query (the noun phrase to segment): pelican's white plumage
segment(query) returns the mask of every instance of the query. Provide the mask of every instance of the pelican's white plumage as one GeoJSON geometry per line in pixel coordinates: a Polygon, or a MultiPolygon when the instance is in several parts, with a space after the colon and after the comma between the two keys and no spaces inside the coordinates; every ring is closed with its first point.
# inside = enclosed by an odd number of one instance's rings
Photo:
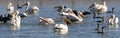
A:
{"type": "Polygon", "coordinates": [[[67,34],[68,32],[68,26],[65,24],[55,24],[54,31],[61,34],[67,34]]]}
{"type": "Polygon", "coordinates": [[[8,14],[10,14],[11,15],[14,11],[14,7],[12,3],[11,2],[8,4],[7,11],[8,9],[8,14]]]}
{"type": "Polygon", "coordinates": [[[11,25],[12,25],[17,28],[19,29],[20,28],[21,18],[18,14],[19,14],[19,11],[15,11],[12,16],[11,21],[11,25]]]}
{"type": "Polygon", "coordinates": [[[40,17],[39,21],[41,25],[42,24],[46,25],[55,24],[54,20],[51,18],[46,18],[40,17]]]}
{"type": "Polygon", "coordinates": [[[101,0],[103,1],[102,4],[98,4],[94,2],[92,5],[91,4],[89,8],[92,13],[94,13],[94,18],[96,15],[96,13],[99,14],[107,12],[108,9],[106,4],[106,0],[101,0]]]}
{"type": "Polygon", "coordinates": [[[81,18],[72,13],[67,13],[64,12],[60,14],[63,15],[65,19],[69,20],[74,23],[82,22],[83,18],[81,18]]]}

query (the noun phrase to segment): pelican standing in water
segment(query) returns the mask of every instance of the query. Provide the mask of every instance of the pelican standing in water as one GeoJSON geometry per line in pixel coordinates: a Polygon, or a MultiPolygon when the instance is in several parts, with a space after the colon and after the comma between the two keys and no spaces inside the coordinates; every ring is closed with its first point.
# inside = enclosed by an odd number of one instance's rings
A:
{"type": "Polygon", "coordinates": [[[107,8],[108,9],[106,4],[106,0],[102,0],[102,4],[98,4],[94,2],[91,6],[90,4],[90,7],[87,9],[90,9],[91,12],[94,13],[94,19],[96,16],[96,14],[100,15],[99,14],[107,12],[107,8]]]}
{"type": "Polygon", "coordinates": [[[31,14],[38,14],[39,10],[40,9],[36,6],[31,7],[33,8],[29,8],[30,6],[30,2],[27,2],[23,4],[17,7],[20,8],[24,6],[26,6],[26,13],[31,14]]]}
{"type": "Polygon", "coordinates": [[[16,10],[12,15],[11,21],[11,25],[16,29],[13,30],[18,29],[20,28],[21,18],[18,14],[19,14],[19,11],[16,10]]]}

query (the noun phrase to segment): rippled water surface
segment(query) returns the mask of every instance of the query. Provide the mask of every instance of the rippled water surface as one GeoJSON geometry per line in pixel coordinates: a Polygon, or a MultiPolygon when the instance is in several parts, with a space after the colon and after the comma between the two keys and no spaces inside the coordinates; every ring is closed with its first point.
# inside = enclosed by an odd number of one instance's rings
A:
{"type": "MultiPolygon", "coordinates": [[[[109,28],[107,23],[106,20],[104,24],[99,24],[102,26],[107,26],[105,30],[107,32],[104,34],[99,34],[95,32],[97,31],[93,30],[96,28],[96,19],[94,19],[92,18],[92,14],[90,15],[88,15],[87,18],[84,18],[83,22],[79,24],[74,24],[68,25],[69,30],[68,34],[63,35],[54,33],[53,29],[54,27],[54,25],[48,25],[50,26],[44,25],[40,25],[38,21],[38,17],[36,17],[37,15],[30,15],[29,17],[22,19],[21,20],[21,26],[19,30],[13,31],[11,28],[10,24],[8,23],[6,24],[0,23],[0,38],[119,38],[120,36],[119,37],[120,33],[120,29],[119,26],[120,22],[119,21],[118,27],[109,28]]],[[[35,6],[35,5],[39,7],[40,9],[40,11],[38,15],[39,15],[40,16],[53,18],[55,20],[59,17],[58,13],[54,8],[55,6],[60,5],[66,5],[66,6],[79,11],[79,10],[84,11],[88,11],[88,9],[86,9],[90,6],[89,5],[93,3],[93,0],[19,0],[19,4],[20,3],[24,3],[26,1],[32,2],[31,3],[30,7],[35,6]]],[[[115,15],[119,17],[117,18],[120,18],[119,11],[120,13],[120,0],[107,0],[108,11],[109,9],[110,11],[112,7],[115,7],[115,15]]],[[[16,5],[18,2],[17,2],[14,0],[0,0],[0,15],[5,14],[7,14],[7,4],[10,2],[14,3],[14,6],[16,6],[16,5]]],[[[110,13],[105,14],[106,18],[104,19],[107,19],[110,15],[110,13]]],[[[97,3],[100,3],[100,0],[96,0],[97,3]]],[[[23,11],[24,11],[25,8],[20,9],[23,11]]],[[[59,23],[59,21],[54,21],[57,23],[59,23]]]]}

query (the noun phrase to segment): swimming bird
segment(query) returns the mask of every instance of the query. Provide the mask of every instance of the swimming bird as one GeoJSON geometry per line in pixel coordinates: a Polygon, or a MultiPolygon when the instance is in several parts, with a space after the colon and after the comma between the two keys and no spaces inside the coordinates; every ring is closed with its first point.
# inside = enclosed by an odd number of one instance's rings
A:
{"type": "Polygon", "coordinates": [[[54,20],[51,18],[47,18],[39,17],[40,19],[39,20],[40,24],[48,25],[55,24],[54,20]]]}
{"type": "MultiPolygon", "coordinates": [[[[12,2],[9,3],[7,8],[8,12],[9,15],[7,16],[11,16],[12,16],[12,15],[14,12],[14,7],[12,2]]],[[[25,13],[19,13],[20,17],[26,17],[29,16],[25,13]]]]}
{"type": "Polygon", "coordinates": [[[63,19],[69,20],[65,22],[72,23],[70,22],[74,23],[77,23],[82,22],[83,18],[81,17],[79,17],[72,13],[66,13],[64,12],[59,14],[65,18],[63,19]]]}
{"type": "Polygon", "coordinates": [[[108,24],[118,24],[119,20],[119,18],[114,15],[114,8],[112,8],[112,14],[108,19],[108,24]]]}
{"type": "Polygon", "coordinates": [[[20,28],[21,18],[18,14],[19,14],[19,11],[16,10],[13,14],[11,20],[11,25],[17,28],[18,30],[20,28]]]}
{"type": "Polygon", "coordinates": [[[32,14],[38,14],[39,10],[40,9],[36,6],[31,7],[33,8],[29,8],[30,6],[30,2],[25,2],[25,3],[21,5],[20,4],[18,8],[23,8],[21,7],[26,6],[26,8],[25,13],[32,14]]]}
{"type": "Polygon", "coordinates": [[[63,20],[65,20],[63,16],[61,22],[62,23],[56,24],[55,24],[54,28],[54,32],[56,32],[62,34],[67,34],[68,32],[68,27],[65,21],[63,20]]]}
{"type": "Polygon", "coordinates": [[[100,15],[99,14],[107,12],[106,0],[102,0],[102,4],[98,4],[94,2],[91,6],[90,4],[90,7],[87,9],[90,9],[91,12],[95,14],[94,15],[93,17],[96,17],[96,14],[100,15]]]}

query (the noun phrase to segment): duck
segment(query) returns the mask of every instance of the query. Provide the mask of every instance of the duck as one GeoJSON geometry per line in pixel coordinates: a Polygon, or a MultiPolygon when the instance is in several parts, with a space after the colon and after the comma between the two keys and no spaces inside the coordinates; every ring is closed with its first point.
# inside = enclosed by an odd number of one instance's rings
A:
{"type": "Polygon", "coordinates": [[[11,25],[18,29],[20,28],[21,18],[18,14],[19,14],[19,11],[16,10],[12,15],[11,22],[10,20],[11,25]]]}
{"type": "Polygon", "coordinates": [[[26,2],[18,6],[18,8],[23,8],[21,7],[26,6],[25,13],[30,14],[38,14],[39,10],[40,9],[36,6],[32,6],[32,8],[28,8],[30,7],[30,2],[26,2]]]}
{"type": "Polygon", "coordinates": [[[39,20],[40,24],[49,25],[55,24],[54,20],[51,18],[47,18],[39,17],[39,20]]]}
{"type": "Polygon", "coordinates": [[[108,24],[118,24],[119,20],[119,18],[115,16],[114,12],[114,8],[112,8],[112,14],[108,19],[108,24]]]}
{"type": "Polygon", "coordinates": [[[102,4],[98,4],[94,2],[92,5],[90,5],[88,9],[90,9],[90,11],[94,14],[93,18],[94,16],[95,18],[97,13],[98,15],[104,13],[106,13],[108,9],[106,4],[106,0],[102,0],[102,4]]]}

